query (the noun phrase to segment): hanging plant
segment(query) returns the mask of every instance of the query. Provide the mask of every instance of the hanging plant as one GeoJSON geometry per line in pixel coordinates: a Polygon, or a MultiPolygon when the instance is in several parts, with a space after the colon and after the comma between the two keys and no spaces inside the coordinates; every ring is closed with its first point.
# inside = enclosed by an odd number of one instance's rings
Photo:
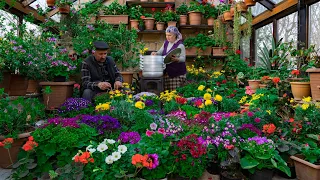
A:
{"type": "Polygon", "coordinates": [[[252,32],[252,19],[253,21],[251,9],[250,7],[247,13],[246,14],[246,18],[247,20],[246,25],[247,23],[247,27],[244,31],[244,35],[246,39],[247,38],[250,39],[252,32]]]}
{"type": "Polygon", "coordinates": [[[235,51],[239,49],[240,43],[240,37],[241,33],[240,29],[241,23],[240,21],[241,17],[241,12],[242,11],[238,10],[238,6],[235,6],[234,20],[233,27],[233,50],[235,51]]]}
{"type": "Polygon", "coordinates": [[[213,38],[214,38],[216,42],[216,46],[220,46],[221,47],[226,45],[227,38],[226,33],[226,25],[222,23],[220,18],[216,18],[218,19],[214,20],[213,29],[214,30],[213,34],[213,38]]]}

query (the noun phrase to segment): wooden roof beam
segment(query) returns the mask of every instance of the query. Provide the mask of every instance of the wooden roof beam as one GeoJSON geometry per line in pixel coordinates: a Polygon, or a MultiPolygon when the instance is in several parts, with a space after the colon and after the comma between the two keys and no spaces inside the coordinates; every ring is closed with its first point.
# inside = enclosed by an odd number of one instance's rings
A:
{"type": "Polygon", "coordinates": [[[31,4],[37,0],[25,0],[23,1],[22,2],[23,6],[25,7],[31,4]]]}
{"type": "Polygon", "coordinates": [[[56,8],[52,10],[46,14],[47,17],[51,17],[57,13],[59,12],[59,8],[57,6],[56,8]]]}
{"type": "Polygon", "coordinates": [[[45,21],[45,17],[38,14],[38,12],[36,10],[32,9],[29,7],[23,7],[25,6],[21,3],[16,1],[9,0],[5,0],[6,3],[13,8],[16,9],[21,12],[25,14],[29,14],[31,13],[34,17],[37,20],[43,22],[45,21]]]}
{"type": "Polygon", "coordinates": [[[272,2],[268,0],[263,0],[258,2],[269,10],[272,11],[273,7],[274,9],[275,4],[272,2]]]}

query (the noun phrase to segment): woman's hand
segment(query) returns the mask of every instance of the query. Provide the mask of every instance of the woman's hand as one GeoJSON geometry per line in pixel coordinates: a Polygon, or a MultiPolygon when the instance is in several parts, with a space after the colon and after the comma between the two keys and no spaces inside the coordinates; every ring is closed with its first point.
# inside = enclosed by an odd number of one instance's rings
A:
{"type": "Polygon", "coordinates": [[[157,55],[157,52],[152,52],[151,55],[157,55]]]}
{"type": "Polygon", "coordinates": [[[179,58],[174,55],[171,56],[171,61],[175,62],[179,62],[179,58]]]}

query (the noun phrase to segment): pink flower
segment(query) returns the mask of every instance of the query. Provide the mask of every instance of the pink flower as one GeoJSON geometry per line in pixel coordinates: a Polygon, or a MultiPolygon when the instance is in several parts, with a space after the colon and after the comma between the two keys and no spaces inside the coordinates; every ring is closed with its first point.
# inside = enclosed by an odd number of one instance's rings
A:
{"type": "Polygon", "coordinates": [[[253,120],[257,123],[260,123],[261,119],[260,118],[256,118],[253,120]]]}
{"type": "Polygon", "coordinates": [[[253,113],[249,111],[250,112],[247,112],[248,117],[252,117],[254,114],[253,113]]]}
{"type": "Polygon", "coordinates": [[[165,129],[163,128],[159,128],[158,131],[158,133],[165,135],[165,129]]]}
{"type": "Polygon", "coordinates": [[[146,134],[149,138],[153,133],[154,135],[154,131],[147,130],[146,133],[146,134]]]}
{"type": "Polygon", "coordinates": [[[252,95],[253,93],[253,91],[252,91],[250,86],[246,86],[246,92],[245,93],[249,95],[252,95]]]}

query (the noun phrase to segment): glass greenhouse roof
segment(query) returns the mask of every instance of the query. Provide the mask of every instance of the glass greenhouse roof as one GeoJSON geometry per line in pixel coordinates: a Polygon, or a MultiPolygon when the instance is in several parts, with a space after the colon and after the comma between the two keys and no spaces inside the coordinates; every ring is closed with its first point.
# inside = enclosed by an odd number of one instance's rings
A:
{"type": "Polygon", "coordinates": [[[256,16],[262,13],[267,10],[264,6],[259,3],[256,3],[256,5],[252,7],[250,7],[252,12],[252,15],[255,16],[256,16]]]}

